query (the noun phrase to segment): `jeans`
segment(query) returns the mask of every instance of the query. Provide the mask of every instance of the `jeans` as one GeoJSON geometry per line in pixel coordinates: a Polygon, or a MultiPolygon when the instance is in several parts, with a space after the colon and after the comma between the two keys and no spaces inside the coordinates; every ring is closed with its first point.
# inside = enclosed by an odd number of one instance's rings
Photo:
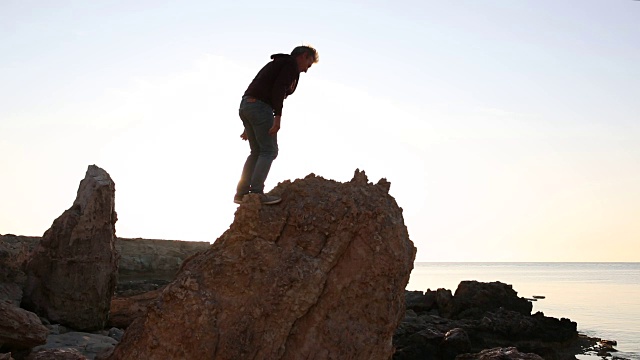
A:
{"type": "Polygon", "coordinates": [[[249,193],[264,193],[264,184],[273,161],[278,155],[277,135],[270,135],[268,132],[273,125],[274,121],[274,114],[271,106],[259,100],[248,99],[244,96],[240,104],[239,113],[240,117],[243,123],[250,147],[250,154],[247,158],[243,168],[241,178],[237,186],[236,195],[243,195],[249,193]]]}

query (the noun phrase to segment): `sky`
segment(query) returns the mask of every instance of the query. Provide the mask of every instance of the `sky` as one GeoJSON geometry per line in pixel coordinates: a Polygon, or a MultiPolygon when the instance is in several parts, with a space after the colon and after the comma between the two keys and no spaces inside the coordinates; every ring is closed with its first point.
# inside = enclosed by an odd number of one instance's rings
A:
{"type": "Polygon", "coordinates": [[[279,140],[280,152],[267,179],[266,188],[313,173],[328,179],[350,181],[356,168],[365,170],[371,183],[387,177],[417,251],[416,261],[640,261],[640,2],[629,0],[530,0],[268,1],[140,0],[136,1],[1,0],[0,11],[0,234],[41,236],[58,216],[71,206],[89,164],[104,168],[116,183],[117,236],[213,242],[231,225],[237,205],[231,201],[248,151],[237,110],[244,90],[272,53],[288,53],[296,46],[307,43],[317,48],[321,60],[302,76],[296,92],[285,101],[279,140]]]}

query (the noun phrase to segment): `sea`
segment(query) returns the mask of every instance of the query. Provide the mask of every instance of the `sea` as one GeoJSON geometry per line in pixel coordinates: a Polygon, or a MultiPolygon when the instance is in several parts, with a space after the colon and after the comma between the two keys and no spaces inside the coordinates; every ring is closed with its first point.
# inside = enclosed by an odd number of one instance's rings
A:
{"type": "MultiPolygon", "coordinates": [[[[640,360],[640,263],[559,263],[555,262],[509,263],[474,263],[416,262],[406,290],[435,290],[439,288],[449,289],[454,293],[459,283],[465,280],[475,280],[483,282],[499,281],[511,285],[520,297],[531,298],[541,296],[545,298],[533,302],[533,313],[539,311],[554,318],[567,318],[577,323],[579,332],[588,336],[617,341],[617,352],[612,354],[614,358],[640,360]]],[[[594,355],[578,355],[577,359],[604,359],[594,355]]]]}

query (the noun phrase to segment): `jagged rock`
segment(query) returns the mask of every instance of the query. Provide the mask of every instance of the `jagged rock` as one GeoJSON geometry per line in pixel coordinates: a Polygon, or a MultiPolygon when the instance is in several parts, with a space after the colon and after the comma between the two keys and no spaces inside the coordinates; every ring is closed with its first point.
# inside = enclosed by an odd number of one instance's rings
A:
{"type": "Polygon", "coordinates": [[[128,297],[114,297],[111,302],[111,306],[110,317],[108,322],[109,326],[120,328],[126,328],[137,318],[146,314],[147,308],[161,293],[162,289],[156,289],[158,290],[149,291],[141,294],[128,297]]]}
{"type": "Polygon", "coordinates": [[[436,303],[436,294],[434,291],[428,290],[425,294],[421,291],[406,291],[405,296],[406,308],[412,310],[416,312],[423,312],[428,311],[432,309],[436,303]]]}
{"type": "Polygon", "coordinates": [[[55,220],[51,228],[47,230],[26,266],[26,271],[28,278],[25,288],[22,306],[54,322],[60,323],[79,330],[103,329],[107,321],[111,297],[115,289],[117,278],[117,253],[115,247],[115,223],[117,219],[114,206],[115,186],[109,175],[97,166],[90,165],[85,178],[81,181],[77,195],[72,207],[55,220]]]}
{"type": "Polygon", "coordinates": [[[451,318],[455,317],[462,318],[480,318],[485,311],[492,311],[501,308],[514,311],[526,315],[531,315],[532,304],[524,298],[520,298],[510,285],[499,282],[486,283],[475,281],[462,281],[456,290],[452,300],[445,306],[439,307],[444,310],[444,315],[451,318]]]}
{"type": "Polygon", "coordinates": [[[41,322],[37,315],[33,313],[0,300],[0,346],[13,349],[27,349],[45,343],[47,338],[48,330],[41,322]]]}
{"type": "MultiPolygon", "coordinates": [[[[46,344],[33,348],[32,354],[54,354],[55,350],[63,349],[68,350],[76,350],[70,354],[79,357],[67,357],[70,359],[93,359],[100,355],[111,351],[117,343],[115,339],[106,335],[82,332],[75,332],[74,331],[61,334],[50,334],[46,340],[46,344]]],[[[59,359],[55,357],[43,357],[43,359],[59,359]]],[[[69,354],[64,355],[72,356],[69,354]]],[[[66,357],[62,359],[67,359],[66,357]]]]}
{"type": "Polygon", "coordinates": [[[11,353],[2,353],[4,354],[0,354],[0,360],[14,360],[14,359],[11,355],[11,353]]]}
{"type": "Polygon", "coordinates": [[[310,175],[304,179],[279,184],[273,191],[282,196],[282,203],[264,207],[257,196],[247,196],[245,203],[239,207],[232,226],[207,250],[185,261],[175,280],[164,289],[161,295],[149,308],[147,314],[131,324],[110,359],[303,359],[389,359],[393,352],[392,335],[404,313],[404,293],[415,255],[415,248],[409,239],[400,208],[387,192],[389,184],[372,185],[363,173],[357,171],[352,181],[344,184],[310,175]]]}
{"type": "Polygon", "coordinates": [[[25,358],[25,360],[87,360],[88,358],[84,356],[81,352],[76,349],[70,348],[62,348],[60,349],[43,349],[35,351],[25,358]]]}
{"type": "Polygon", "coordinates": [[[438,308],[441,312],[445,311],[445,309],[449,308],[453,298],[451,291],[452,290],[440,288],[436,290],[435,294],[436,304],[438,308]]]}
{"type": "Polygon", "coordinates": [[[455,358],[457,360],[545,360],[538,355],[530,353],[520,353],[517,348],[512,347],[507,348],[496,348],[484,350],[478,353],[474,354],[466,354],[460,355],[455,358]]]}

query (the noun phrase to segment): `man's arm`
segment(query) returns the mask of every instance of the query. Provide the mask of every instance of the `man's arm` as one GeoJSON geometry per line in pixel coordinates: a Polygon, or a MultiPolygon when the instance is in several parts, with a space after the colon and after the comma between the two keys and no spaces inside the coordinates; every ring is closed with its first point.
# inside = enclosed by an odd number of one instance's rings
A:
{"type": "Polygon", "coordinates": [[[269,134],[273,136],[274,135],[276,135],[280,128],[281,116],[282,115],[275,115],[274,117],[274,121],[273,125],[269,130],[269,134]]]}

